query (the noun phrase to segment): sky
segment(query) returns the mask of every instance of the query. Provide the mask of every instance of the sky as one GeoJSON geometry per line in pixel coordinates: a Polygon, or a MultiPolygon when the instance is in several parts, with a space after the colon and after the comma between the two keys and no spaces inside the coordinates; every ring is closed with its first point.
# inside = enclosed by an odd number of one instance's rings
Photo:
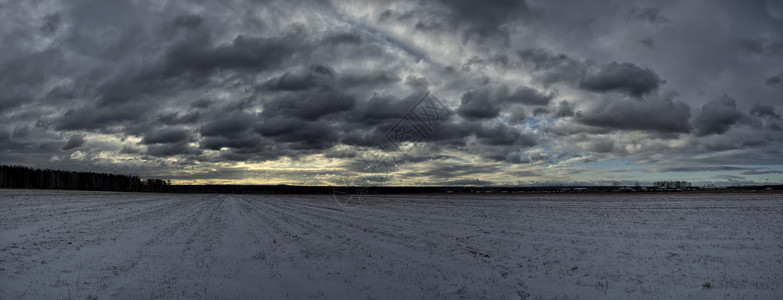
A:
{"type": "Polygon", "coordinates": [[[410,185],[454,185],[647,184],[661,180],[686,180],[698,185],[782,184],[783,172],[783,1],[642,1],[612,0],[586,1],[216,1],[50,0],[0,1],[0,164],[69,170],[122,173],[186,184],[410,185]]]}

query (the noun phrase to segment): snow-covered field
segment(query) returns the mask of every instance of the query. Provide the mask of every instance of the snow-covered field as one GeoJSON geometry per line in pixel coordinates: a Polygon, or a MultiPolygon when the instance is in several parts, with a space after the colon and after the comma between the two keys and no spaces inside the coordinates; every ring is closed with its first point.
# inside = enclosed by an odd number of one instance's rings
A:
{"type": "Polygon", "coordinates": [[[220,195],[194,195],[8,190],[0,190],[0,299],[207,298],[386,298],[393,299],[444,298],[543,299],[638,298],[766,299],[783,298],[783,194],[659,194],[516,196],[509,195],[371,196],[360,206],[343,206],[331,196],[220,195]]]}

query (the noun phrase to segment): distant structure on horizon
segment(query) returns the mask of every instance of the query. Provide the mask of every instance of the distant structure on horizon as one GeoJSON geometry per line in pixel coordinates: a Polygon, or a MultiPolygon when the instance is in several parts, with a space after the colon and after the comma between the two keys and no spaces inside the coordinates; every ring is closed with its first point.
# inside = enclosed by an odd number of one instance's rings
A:
{"type": "Polygon", "coordinates": [[[657,188],[657,189],[668,190],[683,190],[690,189],[692,186],[690,182],[684,181],[657,181],[653,183],[653,186],[657,188]]]}

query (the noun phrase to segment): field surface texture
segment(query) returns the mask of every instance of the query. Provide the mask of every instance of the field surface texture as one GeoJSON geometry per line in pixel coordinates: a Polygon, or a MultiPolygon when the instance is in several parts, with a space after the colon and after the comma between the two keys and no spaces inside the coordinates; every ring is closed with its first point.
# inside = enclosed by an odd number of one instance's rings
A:
{"type": "Polygon", "coordinates": [[[656,299],[660,298],[737,299],[783,299],[783,201],[780,194],[690,194],[546,195],[524,196],[502,195],[372,196],[359,200],[320,196],[159,194],[46,191],[0,190],[0,299],[96,299],[113,298],[156,299],[199,298],[211,299],[282,298],[431,299],[450,298],[533,299],[656,299]]]}

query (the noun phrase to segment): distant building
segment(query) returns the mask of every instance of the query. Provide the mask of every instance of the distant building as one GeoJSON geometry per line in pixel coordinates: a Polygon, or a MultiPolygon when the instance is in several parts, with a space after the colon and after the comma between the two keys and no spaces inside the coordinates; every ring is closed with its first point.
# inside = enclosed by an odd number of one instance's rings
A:
{"type": "Polygon", "coordinates": [[[662,190],[660,189],[667,190],[683,190],[690,189],[691,185],[691,183],[686,181],[657,181],[653,184],[657,189],[662,190]]]}

